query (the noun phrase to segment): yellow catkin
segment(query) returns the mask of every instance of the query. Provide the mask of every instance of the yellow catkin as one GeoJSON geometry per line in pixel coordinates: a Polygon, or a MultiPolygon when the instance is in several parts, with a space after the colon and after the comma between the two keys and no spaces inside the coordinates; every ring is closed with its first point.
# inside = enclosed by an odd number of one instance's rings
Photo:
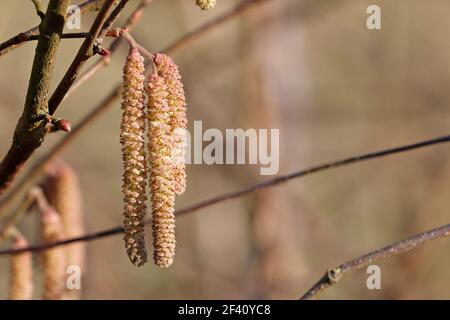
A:
{"type": "Polygon", "coordinates": [[[185,94],[180,73],[177,66],[169,56],[157,53],[154,60],[158,75],[164,78],[167,92],[167,100],[170,116],[169,122],[171,130],[173,144],[172,151],[172,161],[174,181],[174,189],[177,196],[185,192],[186,186],[186,169],[185,160],[186,138],[187,119],[185,94]]]}
{"type": "Polygon", "coordinates": [[[210,9],[214,7],[216,3],[216,0],[196,0],[196,5],[200,7],[202,10],[206,10],[210,9]]]}
{"type": "MultiPolygon", "coordinates": [[[[60,215],[62,222],[65,236],[69,238],[80,236],[84,234],[84,226],[82,208],[81,192],[77,175],[73,169],[69,165],[62,163],[58,163],[49,168],[43,185],[43,189],[48,202],[60,215]]],[[[79,242],[65,246],[66,260],[67,267],[73,265],[78,266],[83,274],[85,271],[85,243],[79,242]]],[[[81,290],[71,290],[66,292],[64,298],[69,299],[80,299],[81,290]]]]}
{"type": "Polygon", "coordinates": [[[123,72],[122,107],[122,117],[120,135],[120,140],[122,147],[122,154],[124,171],[123,176],[123,185],[122,190],[124,197],[124,237],[126,248],[130,261],[137,266],[143,265],[147,259],[145,244],[144,229],[144,218],[146,211],[146,187],[147,181],[145,147],[145,123],[144,86],[145,78],[143,74],[145,68],[143,58],[136,48],[131,48],[127,57],[123,72]]]}
{"type": "Polygon", "coordinates": [[[167,87],[163,78],[153,72],[149,77],[147,86],[148,102],[148,138],[149,158],[151,166],[150,178],[150,182],[152,206],[152,212],[154,255],[154,260],[155,264],[161,267],[169,267],[173,262],[175,251],[176,242],[175,237],[175,227],[174,204],[175,200],[174,183],[171,155],[173,146],[170,123],[170,111],[167,98],[168,96],[167,87]]]}
{"type": "MultiPolygon", "coordinates": [[[[33,277],[32,256],[32,252],[25,252],[10,256],[10,273],[9,296],[9,300],[28,300],[32,299],[33,289],[33,277]]],[[[15,236],[14,241],[12,245],[12,249],[17,249],[24,248],[28,246],[28,244],[25,238],[19,234],[15,236]]]]}
{"type": "MultiPolygon", "coordinates": [[[[55,247],[42,252],[41,255],[44,283],[43,294],[43,298],[49,300],[57,300],[62,299],[66,286],[66,264],[64,247],[55,247]]],[[[41,228],[43,243],[52,243],[62,240],[64,237],[63,227],[61,219],[59,215],[51,206],[42,211],[41,228]]]]}

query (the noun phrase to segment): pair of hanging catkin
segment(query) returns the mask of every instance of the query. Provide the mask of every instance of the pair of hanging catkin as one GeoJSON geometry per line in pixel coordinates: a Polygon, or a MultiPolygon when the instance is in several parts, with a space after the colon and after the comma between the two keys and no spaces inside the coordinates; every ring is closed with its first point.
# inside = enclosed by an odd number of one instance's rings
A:
{"type": "Polygon", "coordinates": [[[124,196],[124,237],[126,249],[131,262],[139,267],[147,261],[144,234],[144,220],[147,196],[146,188],[148,183],[151,195],[154,256],[154,263],[161,267],[169,267],[173,262],[175,251],[175,218],[174,214],[175,196],[183,193],[186,185],[184,154],[185,144],[185,131],[187,123],[185,97],[180,74],[177,67],[170,57],[163,54],[154,55],[154,69],[145,85],[143,58],[136,47],[131,47],[123,70],[122,115],[120,138],[124,170],[122,191],[124,196]],[[149,99],[145,107],[145,95],[149,99]],[[148,160],[146,152],[146,144],[148,151],[148,160]]]}

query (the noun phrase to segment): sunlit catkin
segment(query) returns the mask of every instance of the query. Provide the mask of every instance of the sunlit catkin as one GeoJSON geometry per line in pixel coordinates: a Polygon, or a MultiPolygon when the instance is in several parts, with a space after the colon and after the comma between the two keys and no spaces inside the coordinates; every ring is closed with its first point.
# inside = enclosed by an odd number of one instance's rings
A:
{"type": "Polygon", "coordinates": [[[150,178],[150,182],[152,206],[152,212],[154,255],[154,260],[155,264],[161,267],[168,267],[172,264],[175,253],[176,240],[175,239],[175,227],[174,204],[175,200],[174,181],[172,163],[172,152],[173,144],[170,123],[170,111],[168,101],[168,93],[164,78],[153,72],[149,77],[147,86],[148,102],[148,138],[149,158],[151,167],[150,178]]]}
{"type": "Polygon", "coordinates": [[[162,54],[156,54],[154,60],[159,77],[160,76],[164,79],[167,92],[167,101],[170,115],[169,122],[171,129],[172,140],[173,144],[172,149],[172,160],[174,183],[174,190],[177,196],[185,192],[186,186],[185,160],[186,138],[187,119],[185,94],[179,70],[177,66],[169,56],[162,54]]]}
{"type": "Polygon", "coordinates": [[[144,89],[145,76],[143,76],[144,68],[143,58],[140,54],[137,49],[132,47],[129,52],[123,71],[122,110],[122,116],[120,132],[120,140],[122,148],[123,169],[124,167],[122,190],[125,204],[123,216],[125,245],[129,258],[134,265],[141,266],[146,262],[147,258],[144,234],[144,218],[146,211],[146,185],[147,181],[145,147],[145,120],[144,89]]]}
{"type": "MultiPolygon", "coordinates": [[[[84,232],[84,226],[82,208],[81,192],[77,175],[75,171],[67,164],[61,162],[51,166],[47,171],[47,174],[43,184],[43,189],[48,202],[59,214],[61,218],[65,236],[71,238],[81,236],[84,232]]],[[[65,246],[66,260],[66,267],[73,266],[79,267],[83,275],[85,271],[85,242],[79,242],[65,246]]],[[[71,299],[78,299],[82,290],[71,290],[64,293],[64,298],[71,299]]]]}
{"type": "Polygon", "coordinates": [[[216,3],[216,0],[196,0],[197,7],[198,5],[202,10],[206,10],[210,9],[214,7],[216,3]]]}
{"type": "MultiPolygon", "coordinates": [[[[41,255],[44,283],[43,294],[43,298],[49,300],[56,300],[61,299],[66,287],[66,264],[64,247],[56,247],[42,251],[41,255]]],[[[41,225],[42,239],[44,243],[51,243],[59,241],[64,238],[63,227],[61,219],[59,215],[51,206],[42,211],[41,225]]]]}
{"type": "MultiPolygon", "coordinates": [[[[31,252],[25,252],[10,256],[10,273],[9,296],[9,300],[28,300],[32,298],[33,290],[33,277],[32,256],[31,252]]],[[[12,249],[19,249],[27,247],[28,244],[25,238],[19,234],[16,234],[12,245],[12,249]]]]}

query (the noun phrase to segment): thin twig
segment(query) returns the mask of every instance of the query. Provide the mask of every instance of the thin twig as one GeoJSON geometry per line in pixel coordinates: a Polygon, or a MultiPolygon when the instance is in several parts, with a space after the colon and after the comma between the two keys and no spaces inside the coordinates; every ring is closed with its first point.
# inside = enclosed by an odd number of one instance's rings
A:
{"type": "Polygon", "coordinates": [[[101,39],[112,26],[115,23],[119,16],[121,12],[122,12],[129,1],[130,0],[121,0],[119,4],[115,7],[111,14],[106,21],[103,26],[103,29],[99,36],[101,39]]]}
{"type": "Polygon", "coordinates": [[[450,236],[450,224],[448,224],[422,233],[420,233],[403,240],[369,253],[347,262],[335,268],[329,269],[320,280],[311,287],[300,299],[303,300],[313,299],[318,294],[341,280],[345,277],[364,267],[369,265],[377,261],[401,254],[417,248],[418,247],[428,242],[438,239],[448,237],[450,236]]]}
{"type": "Polygon", "coordinates": [[[40,0],[31,0],[35,8],[37,14],[42,20],[45,16],[45,14],[42,9],[41,5],[40,0]]]}
{"type": "MultiPolygon", "coordinates": [[[[8,53],[17,48],[26,42],[30,41],[30,37],[34,36],[39,34],[39,26],[36,26],[11,38],[4,42],[0,44],[0,57],[8,53]]],[[[105,0],[89,0],[79,5],[79,7],[81,12],[79,13],[84,14],[90,11],[99,10],[101,5],[105,0]]],[[[70,18],[73,14],[69,13],[66,18],[70,18]]]]}
{"type": "MultiPolygon", "coordinates": [[[[121,41],[121,38],[116,38],[111,44],[107,50],[111,53],[108,55],[103,57],[95,62],[95,64],[82,74],[79,77],[76,82],[72,85],[70,89],[67,93],[65,97],[66,98],[74,92],[84,83],[88,80],[102,68],[110,63],[111,59],[111,55],[117,50],[121,41]]],[[[122,27],[124,29],[130,30],[139,22],[142,17],[142,13],[146,6],[153,2],[153,0],[142,0],[138,6],[130,16],[122,27]]]]}
{"type": "MultiPolygon", "coordinates": [[[[177,216],[189,213],[229,200],[241,197],[254,192],[258,190],[278,185],[289,181],[293,179],[302,177],[316,173],[365,161],[378,158],[439,144],[450,142],[450,135],[445,136],[412,144],[397,147],[351,157],[315,166],[289,174],[280,176],[266,181],[240,190],[219,195],[182,209],[176,211],[177,216]]],[[[0,251],[0,255],[4,254],[17,253],[25,251],[40,251],[58,246],[69,244],[74,242],[94,240],[108,236],[119,234],[123,233],[123,229],[120,225],[116,227],[74,238],[66,239],[55,243],[43,244],[32,246],[21,251],[8,250],[0,251]]],[[[152,220],[146,220],[146,224],[150,224],[152,220]]]]}
{"type": "Polygon", "coordinates": [[[133,47],[139,50],[141,54],[151,61],[155,59],[155,54],[151,53],[144,47],[137,42],[126,30],[122,29],[118,29],[116,33],[127,40],[131,47],[133,47]]]}
{"type": "Polygon", "coordinates": [[[65,95],[78,76],[80,70],[84,64],[90,57],[94,55],[94,45],[102,29],[105,22],[108,18],[108,14],[114,5],[115,0],[106,0],[103,6],[90,29],[89,34],[85,39],[73,61],[66,73],[49,100],[49,114],[53,115],[63,99],[65,95]]]}

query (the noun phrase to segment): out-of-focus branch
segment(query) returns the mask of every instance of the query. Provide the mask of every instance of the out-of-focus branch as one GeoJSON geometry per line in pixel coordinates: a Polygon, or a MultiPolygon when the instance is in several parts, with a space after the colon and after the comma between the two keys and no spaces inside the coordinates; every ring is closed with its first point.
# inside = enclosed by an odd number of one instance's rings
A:
{"type": "MultiPolygon", "coordinates": [[[[351,157],[315,166],[289,174],[280,176],[252,186],[236,191],[222,194],[203,201],[182,209],[176,211],[177,216],[193,212],[229,200],[238,198],[257,191],[263,189],[285,183],[291,180],[316,173],[365,161],[378,158],[426,147],[443,143],[450,142],[450,135],[437,138],[416,143],[388,149],[351,157]]],[[[81,241],[88,241],[98,239],[104,237],[122,233],[124,229],[120,226],[94,233],[53,243],[41,245],[32,246],[26,249],[19,249],[23,251],[8,250],[0,251],[0,255],[4,254],[17,253],[25,251],[39,251],[58,246],[81,241]]],[[[152,220],[147,220],[145,224],[150,224],[152,220]]],[[[105,105],[113,101],[109,100],[104,103],[105,105]]],[[[76,129],[71,132],[78,132],[76,129]]],[[[54,153],[50,153],[51,157],[54,153]]],[[[94,114],[93,117],[99,114],[94,114]]]]}
{"type": "MultiPolygon", "coordinates": [[[[21,45],[31,40],[30,38],[39,34],[39,26],[35,27],[30,29],[15,36],[0,44],[0,57],[8,53],[17,48],[21,45]]],[[[105,0],[88,0],[83,3],[79,5],[80,13],[83,14],[90,11],[95,11],[100,9],[101,5],[105,0]]],[[[69,18],[73,16],[73,13],[69,13],[67,17],[69,18]]]]}
{"type": "Polygon", "coordinates": [[[48,112],[48,94],[50,83],[53,73],[56,56],[65,22],[67,9],[70,3],[70,0],[52,0],[49,4],[44,18],[41,23],[40,28],[40,34],[37,45],[27,92],[24,109],[15,130],[12,144],[8,152],[0,164],[0,194],[6,189],[16,174],[31,155],[35,149],[41,145],[45,135],[45,127],[49,121],[48,112]]]}
{"type": "Polygon", "coordinates": [[[108,14],[114,5],[115,0],[106,0],[103,6],[92,25],[88,35],[85,39],[73,61],[63,78],[55,90],[55,91],[49,100],[49,111],[50,115],[53,115],[69,89],[76,79],[81,69],[86,61],[95,54],[94,49],[95,43],[102,30],[104,25],[108,18],[108,14]]]}
{"type": "Polygon", "coordinates": [[[335,268],[329,269],[320,280],[311,287],[300,299],[302,300],[313,299],[316,295],[335,284],[347,276],[366,266],[367,266],[377,261],[401,254],[417,248],[428,242],[450,236],[450,224],[442,226],[422,233],[420,233],[398,242],[374,251],[347,262],[335,268]]]}

